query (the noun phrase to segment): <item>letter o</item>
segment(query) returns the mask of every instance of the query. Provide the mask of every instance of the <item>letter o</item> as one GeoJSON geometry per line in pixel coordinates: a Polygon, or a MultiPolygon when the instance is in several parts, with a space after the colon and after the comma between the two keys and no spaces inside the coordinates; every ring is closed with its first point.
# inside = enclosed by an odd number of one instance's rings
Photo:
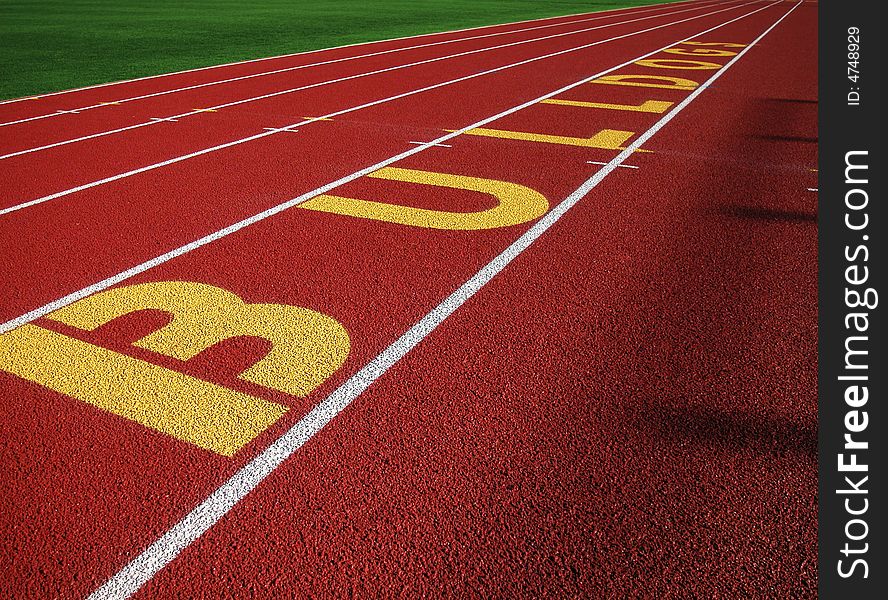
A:
{"type": "Polygon", "coordinates": [[[845,533],[848,538],[854,541],[859,541],[865,539],[868,535],[868,526],[867,522],[861,519],[852,519],[847,522],[845,526],[845,533]],[[851,530],[851,526],[855,524],[862,525],[863,529],[863,533],[861,535],[857,536],[852,535],[851,530]]]}
{"type": "Polygon", "coordinates": [[[854,188],[845,193],[845,204],[849,209],[854,210],[860,210],[864,208],[868,205],[868,194],[865,190],[858,188],[854,188]],[[851,198],[856,194],[863,196],[863,200],[862,204],[856,205],[851,203],[851,198]]]}

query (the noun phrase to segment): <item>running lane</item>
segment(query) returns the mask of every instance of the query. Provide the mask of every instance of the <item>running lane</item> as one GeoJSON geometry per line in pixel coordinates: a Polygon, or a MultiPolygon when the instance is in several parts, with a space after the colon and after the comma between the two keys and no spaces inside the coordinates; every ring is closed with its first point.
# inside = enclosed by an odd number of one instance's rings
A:
{"type": "MultiPolygon", "coordinates": [[[[656,324],[664,318],[665,330],[691,337],[672,310],[696,300],[679,294],[673,307],[668,292],[706,272],[687,236],[673,226],[696,225],[716,245],[737,228],[699,221],[695,207],[710,207],[711,162],[678,154],[708,156],[721,128],[723,105],[707,105],[719,87],[705,92],[639,152],[613,173],[551,231],[382,379],[144,589],[150,596],[277,592],[284,586],[323,591],[441,590],[420,575],[425,568],[455,591],[510,589],[515,577],[528,589],[593,591],[621,561],[619,549],[640,552],[653,541],[638,510],[649,506],[628,494],[638,487],[651,498],[684,493],[670,468],[640,459],[657,455],[635,445],[639,477],[627,483],[606,476],[632,477],[625,462],[600,460],[629,433],[598,417],[640,383],[617,376],[635,373],[631,353],[663,347],[635,344],[647,335],[662,343],[656,324]],[[635,534],[625,539],[606,516],[635,516],[635,534]],[[645,474],[659,475],[675,487],[644,488],[645,474]],[[593,550],[607,554],[612,562],[587,562],[593,550]],[[537,537],[543,521],[554,538],[537,537]],[[219,553],[216,570],[200,568],[219,553]],[[701,129],[701,115],[716,125],[701,129]],[[598,509],[589,520],[589,501],[598,509]]],[[[239,338],[183,362],[129,344],[167,321],[157,310],[140,311],[91,332],[47,318],[27,327],[99,346],[289,407],[287,413],[228,458],[35,384],[33,370],[2,377],[11,402],[4,402],[3,440],[15,440],[5,492],[15,505],[4,527],[18,555],[7,570],[13,583],[52,596],[81,596],[111,576],[331,392],[528,228],[538,213],[525,214],[528,223],[477,231],[452,231],[336,214],[296,207],[129,280],[127,284],[173,281],[200,283],[232,291],[248,302],[301,306],[340,321],[350,337],[347,357],[329,378],[303,398],[238,380],[237,374],[268,350],[253,338],[239,338]]],[[[552,207],[581,183],[620,151],[480,135],[476,131],[397,162],[397,168],[500,181],[532,188],[552,207]]],[[[390,177],[361,178],[334,190],[337,196],[462,213],[488,209],[491,197],[446,186],[448,179],[399,181],[390,177]]],[[[537,135],[584,136],[603,126],[642,133],[663,114],[548,104],[529,107],[525,120],[487,125],[537,135]],[[575,131],[557,130],[569,119],[577,122],[575,131]]],[[[800,8],[718,80],[717,86],[735,85],[728,101],[754,93],[745,64],[774,65],[769,48],[781,34],[798,45],[815,24],[800,8]]],[[[647,99],[676,106],[690,90],[634,88],[589,83],[570,91],[572,101],[639,105],[647,99]]],[[[694,40],[721,45],[749,43],[794,5],[782,3],[694,40]]],[[[707,79],[740,50],[732,46],[718,57],[680,56],[717,64],[700,72],[644,65],[625,65],[617,74],[707,79]]],[[[748,281],[755,256],[749,253],[729,291],[713,280],[707,300],[737,289],[755,300],[739,307],[757,316],[765,303],[748,281]]],[[[807,238],[743,227],[752,241],[790,244],[807,238]]],[[[736,334],[756,343],[741,356],[761,356],[772,338],[740,328],[736,334]]],[[[702,374],[720,378],[734,356],[716,352],[702,374]]],[[[804,294],[810,263],[795,263],[796,286],[780,292],[804,294]]],[[[635,580],[636,589],[655,589],[672,581],[657,573],[635,580]]],[[[707,268],[723,277],[725,260],[738,256],[724,248],[707,268]]],[[[739,439],[760,450],[756,428],[741,423],[739,439]]],[[[734,378],[727,378],[721,402],[731,401],[734,378]]],[[[705,389],[694,379],[671,392],[705,389]]],[[[696,46],[677,44],[672,48],[692,52],[696,46]]],[[[689,527],[679,512],[676,528],[689,527]]],[[[521,191],[525,203],[539,198],[521,191]]]]}

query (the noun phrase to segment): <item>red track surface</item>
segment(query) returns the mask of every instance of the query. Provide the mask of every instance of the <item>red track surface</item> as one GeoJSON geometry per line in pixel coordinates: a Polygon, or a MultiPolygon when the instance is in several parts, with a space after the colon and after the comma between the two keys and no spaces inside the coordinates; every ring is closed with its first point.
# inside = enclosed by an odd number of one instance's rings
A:
{"type": "MultiPolygon", "coordinates": [[[[816,3],[803,2],[623,163],[580,202],[193,543],[139,589],[142,597],[436,596],[533,597],[812,597],[816,591],[816,196],[806,189],[816,187],[816,3]]],[[[151,98],[2,128],[4,153],[272,91],[489,46],[649,16],[646,20],[381,73],[0,161],[6,207],[285,125],[493,68],[684,19],[691,20],[418,93],[109,182],[0,216],[2,320],[10,322],[35,309],[252,215],[460,128],[762,8],[693,40],[750,44],[797,3],[705,2],[612,12],[597,21],[417,49],[151,98]]],[[[477,231],[427,229],[308,210],[296,206],[118,283],[194,281],[230,290],[248,302],[300,306],[331,316],[345,326],[352,346],[342,367],[304,399],[242,381],[236,375],[263,356],[269,345],[249,337],[222,344],[185,363],[129,345],[166,322],[157,312],[139,312],[89,333],[40,317],[33,324],[291,407],[287,414],[229,459],[0,370],[4,477],[0,590],[5,597],[84,597],[110,579],[328,396],[535,223],[477,231]]],[[[619,151],[463,134],[396,162],[395,167],[492,179],[527,186],[557,205],[619,151]]],[[[275,68],[569,20],[575,17],[362,46],[226,67],[0,105],[0,122],[275,68]]],[[[663,115],[537,103],[488,124],[486,128],[585,138],[603,129],[632,131],[631,143],[663,115]]],[[[362,176],[328,193],[439,210],[470,212],[491,207],[488,195],[362,176]]],[[[685,100],[690,91],[587,83],[556,98],[620,104],[685,100]]],[[[720,71],[665,69],[627,63],[612,74],[666,75],[703,82],[720,71]]],[[[659,52],[651,58],[728,63],[734,56],[683,56],[659,52]]]]}

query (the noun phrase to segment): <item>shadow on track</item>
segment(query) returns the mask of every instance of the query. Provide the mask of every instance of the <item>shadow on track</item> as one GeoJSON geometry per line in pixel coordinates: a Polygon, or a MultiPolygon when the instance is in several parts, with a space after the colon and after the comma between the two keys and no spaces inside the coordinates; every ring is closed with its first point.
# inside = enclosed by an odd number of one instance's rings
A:
{"type": "Polygon", "coordinates": [[[786,210],[774,208],[769,208],[747,205],[727,205],[719,207],[719,213],[725,216],[741,219],[779,222],[790,223],[805,223],[816,224],[817,220],[817,216],[815,212],[811,212],[792,210],[786,210]]]}
{"type": "Polygon", "coordinates": [[[803,421],[799,423],[765,414],[750,414],[742,412],[696,406],[681,407],[659,406],[647,406],[638,425],[670,441],[677,442],[691,441],[696,443],[703,442],[713,446],[733,451],[744,449],[767,454],[782,454],[789,453],[815,460],[817,453],[817,440],[818,432],[816,422],[803,421]]]}

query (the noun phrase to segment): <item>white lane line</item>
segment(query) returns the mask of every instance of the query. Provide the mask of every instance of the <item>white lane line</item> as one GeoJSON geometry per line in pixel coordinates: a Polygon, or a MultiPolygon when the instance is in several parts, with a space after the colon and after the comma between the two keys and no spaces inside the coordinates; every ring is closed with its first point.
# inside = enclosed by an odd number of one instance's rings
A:
{"type": "MultiPolygon", "coordinates": [[[[487,47],[393,66],[286,89],[212,106],[212,111],[297,92],[413,67],[505,48],[526,44],[618,26],[654,18],[662,18],[676,14],[700,10],[700,8],[692,8],[633,19],[577,30],[487,47]]],[[[1,160],[45,150],[153,125],[155,121],[149,120],[144,122],[34,147],[0,155],[1,160]]],[[[174,115],[168,118],[182,118],[199,114],[206,110],[193,110],[174,115]]],[[[729,10],[737,6],[725,10],[729,10]]]]}
{"type": "Polygon", "coordinates": [[[298,129],[292,129],[287,127],[281,128],[277,128],[265,127],[267,128],[263,128],[263,130],[271,132],[298,132],[298,129]]]}
{"type": "MultiPolygon", "coordinates": [[[[272,70],[182,87],[97,103],[70,110],[63,110],[4,122],[0,122],[0,127],[35,121],[64,114],[76,114],[80,112],[111,105],[118,105],[129,102],[207,87],[310,68],[320,66],[423,48],[492,37],[516,34],[541,29],[612,18],[614,15],[607,15],[543,25],[539,26],[441,41],[340,58],[272,70]]],[[[661,5],[644,11],[638,11],[630,14],[639,14],[661,10],[670,5],[661,5]]],[[[694,10],[700,7],[695,7],[687,10],[694,10]]],[[[670,14],[666,12],[663,16],[670,14]]]]}
{"type": "MultiPolygon", "coordinates": [[[[271,56],[206,66],[178,71],[109,82],[18,98],[8,99],[0,101],[0,105],[40,99],[84,91],[136,82],[233,66],[327,52],[335,50],[414,39],[424,37],[431,37],[499,27],[551,20],[583,16],[592,14],[599,15],[612,12],[625,12],[631,14],[637,9],[651,7],[656,8],[664,6],[659,2],[654,2],[650,4],[624,8],[538,18],[505,23],[478,26],[452,30],[419,34],[386,39],[369,41],[280,55],[271,56]]],[[[671,5],[710,3],[710,0],[688,0],[684,2],[676,2],[671,5]]]]}
{"type": "Polygon", "coordinates": [[[169,117],[165,118],[149,118],[150,121],[155,122],[179,122],[177,121],[179,120],[174,117],[169,117]]]}
{"type": "Polygon", "coordinates": [[[168,531],[91,595],[90,600],[128,598],[180,553],[222,518],[234,506],[340,413],[361,394],[532,244],[645,142],[654,135],[707,88],[707,83],[717,79],[800,5],[800,0],[736,56],[613,159],[539,220],[526,232],[361,369],[342,384],[267,448],[243,467],[168,531]]]}
{"type": "MultiPolygon", "coordinates": [[[[761,0],[752,0],[743,4],[665,24],[576,47],[532,58],[417,89],[328,114],[289,125],[287,127],[298,127],[396,100],[406,97],[519,66],[617,40],[638,35],[666,27],[728,11],[759,2],[761,0]]],[[[14,212],[101,185],[173,164],[199,156],[245,143],[271,135],[273,132],[262,132],[250,136],[176,157],[71,188],[32,200],[23,202],[0,210],[0,216],[14,212]]]]}
{"type": "Polygon", "coordinates": [[[813,192],[817,192],[819,191],[818,188],[807,188],[807,191],[813,192]]]}
{"type": "Polygon", "coordinates": [[[409,144],[424,145],[429,144],[432,146],[436,146],[450,148],[453,146],[448,144],[434,143],[426,142],[414,141],[410,141],[409,144]]]}
{"type": "MultiPolygon", "coordinates": [[[[586,161],[587,164],[602,165],[606,165],[610,163],[599,161],[586,161]]],[[[619,167],[624,168],[638,169],[640,167],[632,165],[620,164],[619,167]]]]}
{"type": "MultiPolygon", "coordinates": [[[[658,53],[671,46],[700,36],[779,4],[783,0],[776,0],[772,3],[683,39],[652,51],[541,96],[449,133],[422,145],[403,152],[263,211],[128,269],[28,312],[0,325],[0,334],[4,333],[87,296],[101,291],[175,258],[230,235],[244,228],[257,223],[310,199],[391,164],[418,153],[436,144],[445,142],[469,130],[480,127],[540,102],[585,84],[590,81],[658,53]]],[[[747,4],[755,4],[761,0],[753,0],[747,4]]],[[[272,135],[267,133],[258,135],[272,135]]]]}

